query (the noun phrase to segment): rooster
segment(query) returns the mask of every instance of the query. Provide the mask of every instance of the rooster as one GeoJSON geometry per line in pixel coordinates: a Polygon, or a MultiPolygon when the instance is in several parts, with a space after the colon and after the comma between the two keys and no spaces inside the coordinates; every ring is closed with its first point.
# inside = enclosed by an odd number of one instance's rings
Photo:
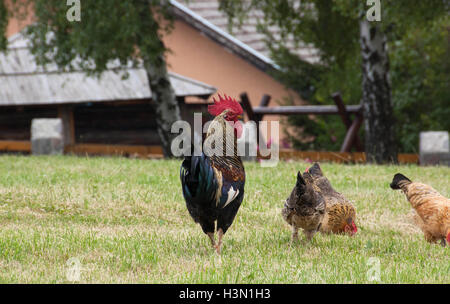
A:
{"type": "Polygon", "coordinates": [[[182,163],[180,170],[180,176],[182,187],[182,191],[188,211],[195,222],[200,224],[203,231],[211,239],[211,244],[219,255],[221,251],[222,238],[232,224],[244,197],[245,171],[241,158],[237,154],[237,139],[242,133],[242,126],[238,119],[242,117],[243,109],[237,101],[227,96],[223,97],[219,95],[219,101],[214,100],[214,104],[208,106],[208,112],[215,117],[209,126],[205,140],[205,150],[198,156],[187,156],[182,163]],[[218,243],[215,242],[215,231],[218,236],[218,243]],[[214,153],[215,149],[219,149],[221,153],[214,153]]]}
{"type": "Polygon", "coordinates": [[[320,192],[314,189],[314,185],[306,181],[298,171],[296,184],[286,202],[282,211],[282,216],[287,223],[292,226],[292,241],[296,241],[298,238],[298,229],[302,228],[305,235],[308,241],[312,239],[315,233],[320,229],[321,223],[325,213],[326,205],[325,201],[320,192]]]}
{"type": "Polygon", "coordinates": [[[315,162],[304,174],[304,178],[317,186],[326,201],[326,212],[319,232],[328,233],[333,233],[338,234],[345,233],[352,236],[358,231],[355,223],[356,215],[355,207],[340,193],[335,190],[328,179],[324,176],[319,164],[315,162]]]}
{"type": "Polygon", "coordinates": [[[445,241],[450,244],[450,199],[443,196],[433,188],[425,184],[413,182],[405,176],[399,173],[396,173],[390,186],[393,190],[401,189],[410,203],[417,213],[416,222],[423,231],[426,241],[434,244],[440,240],[442,246],[446,246],[445,241]]]}

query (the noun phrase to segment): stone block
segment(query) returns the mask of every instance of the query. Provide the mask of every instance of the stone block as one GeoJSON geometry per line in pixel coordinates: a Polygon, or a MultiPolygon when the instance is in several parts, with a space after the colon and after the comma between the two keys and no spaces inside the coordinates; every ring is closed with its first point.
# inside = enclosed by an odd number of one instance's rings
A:
{"type": "Polygon", "coordinates": [[[428,131],[420,133],[420,147],[419,151],[420,163],[422,165],[445,165],[450,166],[450,156],[449,133],[446,131],[428,131]]]}
{"type": "Polygon", "coordinates": [[[41,118],[37,119],[33,119],[31,126],[31,149],[33,155],[52,155],[63,154],[64,150],[64,144],[63,127],[62,120],[58,118],[41,118]]]}

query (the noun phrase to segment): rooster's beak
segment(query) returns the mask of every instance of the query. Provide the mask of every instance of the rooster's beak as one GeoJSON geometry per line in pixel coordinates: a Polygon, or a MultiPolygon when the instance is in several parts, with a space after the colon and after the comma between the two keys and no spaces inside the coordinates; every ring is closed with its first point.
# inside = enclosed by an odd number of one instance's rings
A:
{"type": "Polygon", "coordinates": [[[237,119],[242,120],[243,119],[243,115],[241,115],[243,114],[239,115],[238,114],[237,119]]]}

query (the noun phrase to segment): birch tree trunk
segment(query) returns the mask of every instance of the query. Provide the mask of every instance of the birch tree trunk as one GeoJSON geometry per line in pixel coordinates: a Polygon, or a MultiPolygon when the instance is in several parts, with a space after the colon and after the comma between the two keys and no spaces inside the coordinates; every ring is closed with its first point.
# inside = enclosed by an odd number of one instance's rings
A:
{"type": "Polygon", "coordinates": [[[173,139],[177,134],[171,134],[171,125],[178,120],[181,120],[180,110],[174,90],[171,85],[168,73],[165,59],[163,53],[155,59],[151,60],[144,60],[144,65],[152,94],[152,101],[153,107],[156,113],[157,131],[161,140],[164,156],[168,157],[172,156],[171,147],[171,143],[173,139]]]}
{"type": "Polygon", "coordinates": [[[368,162],[382,163],[397,162],[397,148],[396,144],[393,111],[391,100],[391,91],[389,77],[389,62],[386,39],[385,35],[377,25],[373,22],[368,22],[364,17],[360,24],[360,40],[362,59],[362,99],[365,122],[365,146],[366,158],[368,162]]]}
{"type": "MultiPolygon", "coordinates": [[[[171,134],[171,128],[172,124],[181,119],[179,104],[176,98],[175,92],[170,82],[164,50],[166,50],[162,38],[159,34],[160,27],[155,20],[156,13],[151,10],[152,2],[148,0],[147,10],[144,10],[141,16],[142,20],[142,24],[147,26],[146,30],[148,31],[152,40],[150,47],[147,43],[145,47],[140,48],[141,54],[152,94],[152,105],[156,113],[157,131],[161,141],[164,157],[169,157],[173,155],[171,151],[171,141],[179,134],[171,134]]],[[[145,1],[141,3],[145,6],[145,1]]]]}

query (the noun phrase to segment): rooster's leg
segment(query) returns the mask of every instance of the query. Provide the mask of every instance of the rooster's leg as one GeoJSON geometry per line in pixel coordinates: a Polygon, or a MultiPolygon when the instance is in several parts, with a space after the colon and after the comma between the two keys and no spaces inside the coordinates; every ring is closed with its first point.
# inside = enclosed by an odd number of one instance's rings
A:
{"type": "Polygon", "coordinates": [[[446,245],[446,240],[443,238],[441,241],[441,246],[445,247],[446,245]]]}
{"type": "Polygon", "coordinates": [[[222,242],[222,239],[224,234],[222,229],[220,227],[218,230],[218,242],[216,246],[215,244],[216,251],[219,255],[221,251],[222,242]]]}
{"type": "Polygon", "coordinates": [[[211,243],[212,246],[215,247],[215,243],[214,232],[208,232],[207,234],[210,239],[211,243]]]}

